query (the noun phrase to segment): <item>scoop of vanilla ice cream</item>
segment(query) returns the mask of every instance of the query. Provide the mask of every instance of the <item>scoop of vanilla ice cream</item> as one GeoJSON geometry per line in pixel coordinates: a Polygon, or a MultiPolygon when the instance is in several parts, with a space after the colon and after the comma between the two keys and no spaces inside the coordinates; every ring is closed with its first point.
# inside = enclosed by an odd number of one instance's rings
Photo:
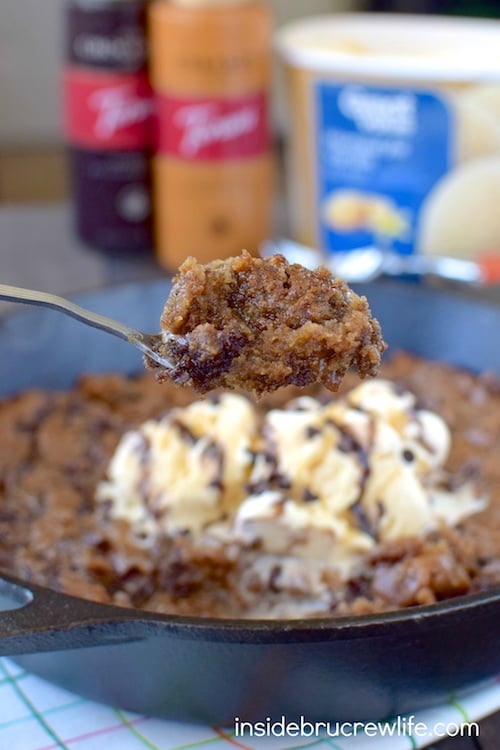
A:
{"type": "Polygon", "coordinates": [[[359,557],[378,542],[427,533],[443,522],[453,524],[486,506],[484,499],[477,496],[473,485],[463,486],[459,492],[448,491],[443,481],[443,467],[450,448],[450,433],[444,421],[436,414],[417,408],[415,396],[408,392],[400,392],[388,381],[378,380],[360,385],[344,398],[324,405],[311,399],[300,399],[290,405],[289,411],[275,410],[268,413],[264,426],[263,460],[256,458],[249,485],[254,491],[237,510],[234,526],[235,535],[247,543],[259,543],[263,551],[275,554],[280,552],[323,561],[347,574],[359,557]]]}
{"type": "Polygon", "coordinates": [[[239,545],[268,558],[269,564],[256,564],[255,571],[277,570],[269,561],[281,559],[279,580],[296,589],[302,580],[305,591],[319,585],[325,568],[345,577],[377,543],[431,532],[442,523],[454,525],[487,505],[471,482],[451,491],[444,468],[450,446],[450,433],[444,421],[436,414],[419,408],[414,395],[385,380],[364,382],[344,397],[325,404],[308,397],[290,402],[287,408],[270,410],[261,421],[249,399],[228,393],[215,400],[200,400],[183,409],[175,409],[159,421],[150,421],[124,436],[110,464],[107,480],[98,487],[98,499],[110,502],[113,516],[125,519],[144,536],[189,531],[196,540],[210,536],[211,543],[239,545]],[[296,560],[301,560],[303,575],[297,575],[296,560]]]}
{"type": "Polygon", "coordinates": [[[350,406],[360,410],[381,422],[385,423],[395,431],[402,439],[411,442],[417,451],[419,462],[423,460],[423,464],[419,464],[421,469],[441,466],[447,459],[450,447],[450,433],[444,420],[434,413],[426,410],[417,408],[416,397],[411,392],[398,390],[392,382],[381,380],[364,383],[351,391],[347,395],[346,402],[350,406]]]}
{"type": "Polygon", "coordinates": [[[125,519],[145,535],[154,534],[158,531],[173,533],[187,530],[199,534],[207,525],[225,519],[244,498],[244,488],[251,466],[250,446],[257,428],[256,413],[248,400],[235,395],[225,394],[218,400],[200,400],[185,408],[174,409],[160,421],[149,420],[137,430],[126,433],[122,439],[109,466],[107,480],[99,485],[97,496],[99,500],[111,502],[113,517],[125,519]]]}
{"type": "Polygon", "coordinates": [[[311,570],[317,569],[317,564],[334,568],[346,576],[352,568],[354,561],[371,549],[374,543],[370,536],[359,530],[348,515],[340,513],[336,514],[331,512],[325,503],[317,501],[308,504],[285,497],[282,492],[269,491],[249,497],[238,509],[233,528],[234,537],[247,545],[258,542],[260,550],[265,554],[286,556],[281,571],[284,578],[290,579],[287,570],[290,566],[290,560],[300,558],[305,563],[313,563],[311,570]]]}
{"type": "MultiPolygon", "coordinates": [[[[298,399],[288,410],[273,410],[268,413],[263,428],[263,444],[254,459],[254,468],[249,481],[250,494],[237,511],[234,524],[234,535],[246,543],[258,542],[263,550],[270,553],[293,554],[303,558],[320,560],[343,569],[350,566],[353,553],[358,555],[369,550],[374,541],[354,524],[349,509],[358,499],[365,469],[355,451],[344,449],[345,436],[334,424],[327,408],[313,399],[298,399]]],[[[366,423],[369,418],[360,414],[366,423]]]]}

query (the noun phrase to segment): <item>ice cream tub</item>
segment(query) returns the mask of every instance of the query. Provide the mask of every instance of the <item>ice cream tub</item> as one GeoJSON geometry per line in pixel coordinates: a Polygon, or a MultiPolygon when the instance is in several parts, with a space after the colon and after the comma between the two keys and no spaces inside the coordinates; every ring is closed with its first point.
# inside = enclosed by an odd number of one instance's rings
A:
{"type": "Polygon", "coordinates": [[[275,41],[284,66],[288,107],[288,189],[292,230],[296,240],[334,253],[372,244],[405,254],[421,253],[469,257],[500,250],[500,27],[499,21],[445,17],[358,13],[321,16],[295,21],[279,29],[275,41]]]}

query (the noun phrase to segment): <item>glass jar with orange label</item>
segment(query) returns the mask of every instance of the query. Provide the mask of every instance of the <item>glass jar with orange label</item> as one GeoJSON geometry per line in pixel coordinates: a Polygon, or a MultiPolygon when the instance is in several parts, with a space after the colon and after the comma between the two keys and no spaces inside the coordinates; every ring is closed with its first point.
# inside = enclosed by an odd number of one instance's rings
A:
{"type": "Polygon", "coordinates": [[[260,243],[270,233],[273,198],[273,167],[268,116],[271,57],[272,16],[265,4],[251,0],[152,0],[149,21],[151,61],[151,79],[156,99],[157,125],[156,154],[154,161],[154,199],[156,219],[156,248],[159,261],[167,268],[176,268],[188,255],[194,255],[202,262],[238,254],[244,248],[255,253],[260,243]]]}

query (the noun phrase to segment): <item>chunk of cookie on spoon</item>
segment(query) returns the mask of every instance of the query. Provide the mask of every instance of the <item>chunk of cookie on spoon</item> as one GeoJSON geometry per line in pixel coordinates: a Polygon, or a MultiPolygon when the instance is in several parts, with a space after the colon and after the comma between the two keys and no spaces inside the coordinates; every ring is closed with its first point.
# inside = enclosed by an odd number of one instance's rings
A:
{"type": "Polygon", "coordinates": [[[159,345],[161,354],[173,364],[166,369],[147,358],[146,365],[154,370],[158,381],[170,380],[204,393],[216,388],[241,389],[261,395],[287,385],[304,386],[319,383],[336,392],[349,368],[356,368],[361,378],[377,376],[385,345],[378,321],[372,315],[366,298],[358,295],[342,280],[333,278],[328,268],[308,269],[277,254],[267,258],[256,258],[244,251],[239,256],[202,265],[191,256],[179,268],[161,317],[162,340],[159,345]]]}

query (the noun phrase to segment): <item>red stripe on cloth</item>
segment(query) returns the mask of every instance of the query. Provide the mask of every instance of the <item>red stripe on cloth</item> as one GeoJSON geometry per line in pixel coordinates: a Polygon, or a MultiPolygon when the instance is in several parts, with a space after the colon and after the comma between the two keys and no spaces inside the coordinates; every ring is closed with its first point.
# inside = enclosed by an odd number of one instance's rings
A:
{"type": "Polygon", "coordinates": [[[221,729],[217,727],[213,727],[216,734],[222,739],[223,739],[235,747],[240,748],[240,750],[254,750],[248,746],[243,744],[236,740],[230,735],[225,732],[221,729]]]}
{"type": "MultiPolygon", "coordinates": [[[[128,724],[122,723],[84,733],[84,734],[69,738],[65,738],[64,743],[69,744],[76,743],[87,739],[111,733],[121,729],[127,729],[127,726],[132,725],[136,725],[142,722],[148,721],[150,717],[144,716],[126,722],[128,724]]],[[[61,745],[54,743],[46,746],[37,748],[37,750],[58,750],[61,745]]]]}

